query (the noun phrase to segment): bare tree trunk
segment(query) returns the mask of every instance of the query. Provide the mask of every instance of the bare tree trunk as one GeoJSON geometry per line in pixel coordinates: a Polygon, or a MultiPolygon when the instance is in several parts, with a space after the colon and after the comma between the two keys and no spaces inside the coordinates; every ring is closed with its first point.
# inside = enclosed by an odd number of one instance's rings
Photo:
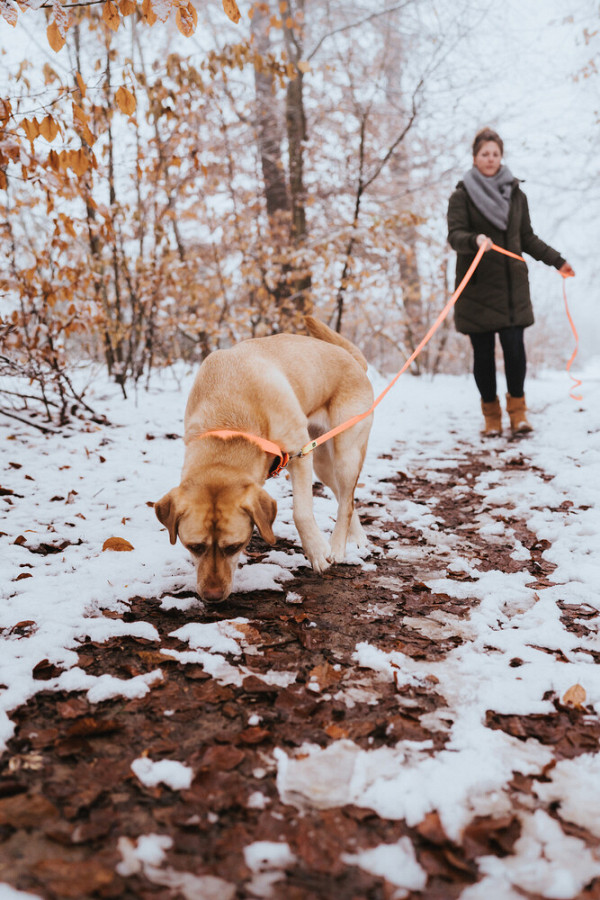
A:
{"type": "MultiPolygon", "coordinates": [[[[255,65],[256,123],[257,140],[264,187],[264,194],[269,225],[270,239],[283,255],[283,260],[272,295],[281,319],[287,318],[287,299],[290,293],[288,282],[289,266],[281,250],[290,245],[290,201],[282,150],[283,131],[280,114],[275,101],[275,86],[273,74],[261,66],[261,61],[266,58],[270,50],[270,39],[269,34],[271,14],[268,3],[255,5],[252,23],[252,32],[259,58],[255,65]]],[[[263,314],[259,312],[256,325],[263,321],[263,314]]],[[[280,322],[280,326],[286,331],[286,325],[280,322]]]]}
{"type": "Polygon", "coordinates": [[[351,267],[362,198],[365,188],[364,173],[365,157],[365,139],[368,114],[366,111],[361,118],[359,150],[359,168],[354,211],[350,237],[346,247],[344,264],[336,301],[336,314],[335,329],[339,334],[341,330],[348,276],[351,267]]]}
{"type": "MultiPolygon", "coordinates": [[[[290,189],[292,212],[292,239],[294,244],[298,249],[303,243],[307,235],[306,210],[306,193],[304,183],[304,144],[307,139],[307,130],[303,91],[303,72],[300,66],[303,49],[303,27],[305,0],[296,0],[294,11],[291,0],[287,0],[283,11],[285,44],[288,56],[295,70],[295,76],[288,81],[286,92],[286,123],[288,143],[290,189]]],[[[296,271],[291,280],[292,295],[295,312],[299,314],[307,313],[310,303],[311,273],[296,264],[296,271]]]]}
{"type": "MultiPolygon", "coordinates": [[[[296,326],[298,315],[307,309],[311,277],[295,257],[295,250],[300,247],[306,236],[305,193],[303,178],[303,145],[306,138],[306,122],[304,112],[302,71],[297,64],[302,60],[301,21],[296,22],[290,0],[278,5],[277,12],[282,16],[287,55],[295,71],[286,88],[285,122],[288,147],[289,187],[286,181],[286,170],[282,151],[283,121],[275,103],[275,87],[272,74],[258,65],[255,69],[256,115],[257,139],[264,185],[265,200],[272,242],[281,249],[285,249],[281,270],[272,294],[280,317],[279,325],[284,331],[296,326]]],[[[261,58],[265,59],[270,49],[269,31],[271,12],[267,3],[256,5],[252,21],[252,29],[256,48],[261,58]]],[[[297,13],[303,14],[304,0],[298,0],[297,13]]]]}
{"type": "MultiPolygon", "coordinates": [[[[108,373],[112,375],[115,363],[115,357],[111,337],[107,323],[109,319],[109,302],[104,275],[104,267],[101,244],[95,227],[96,213],[95,207],[91,200],[91,177],[89,173],[90,169],[82,178],[82,196],[86,209],[86,223],[91,256],[96,268],[93,278],[94,284],[94,292],[97,305],[104,311],[105,323],[102,330],[102,336],[105,357],[108,373]]],[[[76,23],[73,30],[77,71],[81,72],[80,36],[80,25],[76,23]]],[[[90,149],[82,138],[82,146],[86,151],[90,149]]],[[[79,85],[75,81],[75,92],[79,92],[79,85]]]]}
{"type": "MultiPolygon", "coordinates": [[[[417,247],[417,231],[410,214],[410,210],[401,210],[398,236],[401,242],[398,257],[405,315],[405,331],[402,340],[412,352],[418,344],[425,330],[424,326],[426,318],[424,314],[422,287],[418,264],[417,247]]],[[[390,27],[386,33],[386,96],[392,107],[395,98],[402,95],[402,63],[405,53],[405,42],[400,29],[390,27]]],[[[408,189],[410,182],[410,159],[406,144],[402,143],[396,154],[389,161],[395,184],[401,189],[403,185],[408,189]]],[[[414,360],[413,368],[414,374],[421,374],[422,360],[418,357],[414,360]]]]}
{"type": "MultiPolygon", "coordinates": [[[[438,341],[435,356],[433,362],[429,365],[429,369],[432,375],[437,374],[441,368],[441,364],[447,345],[450,332],[450,325],[448,316],[444,321],[438,333],[438,341]]],[[[444,287],[443,303],[444,308],[450,297],[450,292],[448,288],[448,256],[446,255],[443,260],[440,267],[441,283],[444,287]]]]}
{"type": "MultiPolygon", "coordinates": [[[[399,236],[402,243],[399,252],[400,275],[402,283],[402,291],[405,316],[405,330],[404,341],[412,352],[418,344],[425,332],[425,318],[423,306],[423,296],[416,249],[417,245],[417,234],[415,226],[410,223],[400,224],[399,236]]],[[[421,374],[422,361],[419,355],[413,362],[414,374],[421,374]]]]}
{"type": "MultiPolygon", "coordinates": [[[[267,69],[256,65],[254,74],[256,101],[256,127],[259,153],[264,184],[264,189],[267,213],[270,221],[277,219],[282,212],[287,213],[290,207],[281,147],[282,131],[275,102],[275,89],[273,75],[267,69]]],[[[266,4],[255,4],[251,26],[253,38],[257,52],[262,60],[266,58],[270,50],[269,31],[270,12],[266,4]]]]}
{"type": "MultiPolygon", "coordinates": [[[[107,130],[108,142],[108,170],[109,198],[112,222],[112,263],[115,298],[114,309],[117,334],[114,350],[115,363],[114,368],[116,384],[119,384],[125,397],[126,368],[124,359],[123,316],[121,301],[121,289],[120,268],[118,255],[117,236],[118,225],[116,221],[117,211],[114,170],[114,141],[110,116],[108,116],[108,126],[107,130]]],[[[110,94],[112,83],[110,44],[107,40],[106,50],[105,91],[107,103],[107,109],[110,109],[110,94]]]]}

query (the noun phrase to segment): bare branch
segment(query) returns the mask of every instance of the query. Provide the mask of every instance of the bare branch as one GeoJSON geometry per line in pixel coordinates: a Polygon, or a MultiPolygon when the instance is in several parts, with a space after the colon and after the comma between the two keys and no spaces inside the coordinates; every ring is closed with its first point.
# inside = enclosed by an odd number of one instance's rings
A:
{"type": "Polygon", "coordinates": [[[43,425],[17,415],[1,408],[0,409],[0,414],[7,416],[29,426],[36,428],[44,433],[61,434],[60,430],[47,425],[43,425]]]}
{"type": "Polygon", "coordinates": [[[314,49],[305,58],[308,63],[318,51],[320,47],[327,39],[336,35],[359,27],[382,16],[395,12],[404,8],[410,4],[408,2],[404,2],[377,12],[373,13],[354,22],[333,30],[323,35],[317,43],[314,49]]]}
{"type": "Polygon", "coordinates": [[[417,98],[423,86],[423,79],[422,77],[413,93],[411,104],[411,114],[405,126],[395,140],[390,146],[374,172],[368,180],[362,186],[364,192],[375,181],[382,171],[393,155],[395,150],[404,139],[414,123],[418,113],[417,98]]]}
{"type": "MultiPolygon", "coordinates": [[[[70,4],[63,4],[63,8],[66,9],[91,6],[94,5],[103,5],[106,0],[84,0],[84,2],[78,2],[70,4]]],[[[52,9],[54,5],[51,3],[45,3],[37,8],[43,9],[47,8],[52,9]]]]}

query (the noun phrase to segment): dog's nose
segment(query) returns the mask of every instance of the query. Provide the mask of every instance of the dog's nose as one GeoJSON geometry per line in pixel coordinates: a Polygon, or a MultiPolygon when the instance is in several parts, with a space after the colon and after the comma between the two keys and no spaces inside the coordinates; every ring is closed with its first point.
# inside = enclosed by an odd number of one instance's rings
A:
{"type": "Polygon", "coordinates": [[[200,593],[202,599],[211,602],[219,602],[225,599],[225,591],[221,588],[209,588],[205,587],[200,593]]]}

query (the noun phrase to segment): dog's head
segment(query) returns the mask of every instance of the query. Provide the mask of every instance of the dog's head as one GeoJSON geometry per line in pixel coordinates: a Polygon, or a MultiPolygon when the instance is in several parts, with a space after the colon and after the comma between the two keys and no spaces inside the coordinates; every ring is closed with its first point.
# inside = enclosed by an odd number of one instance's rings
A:
{"type": "Polygon", "coordinates": [[[249,542],[254,524],[267,544],[275,544],[272,526],[277,510],[277,504],[266,491],[253,482],[239,485],[225,484],[183,484],[167,493],[154,507],[158,519],[168,530],[171,543],[176,544],[177,536],[191,554],[197,566],[197,591],[202,600],[214,603],[222,602],[231,594],[233,577],[239,557],[249,542]]]}

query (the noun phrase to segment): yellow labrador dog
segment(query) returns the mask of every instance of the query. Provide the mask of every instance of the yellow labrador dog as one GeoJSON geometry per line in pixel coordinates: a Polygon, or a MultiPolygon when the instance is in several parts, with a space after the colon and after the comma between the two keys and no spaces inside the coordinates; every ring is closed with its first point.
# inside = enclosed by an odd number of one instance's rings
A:
{"type": "MultiPolygon", "coordinates": [[[[227,439],[205,433],[223,429],[266,438],[291,456],[320,434],[369,409],[373,401],[372,387],[366,375],[367,363],[360,351],[351,343],[311,316],[304,319],[310,336],[281,334],[244,341],[232,348],[211,353],[200,367],[187,402],[184,421],[186,449],[180,484],[155,504],[155,514],[168,531],[172,545],[179,538],[197,563],[197,590],[203,601],[220,602],[229,596],[238,559],[250,540],[254,524],[267,543],[276,543],[272,527],[278,507],[263,487],[277,453],[268,453],[242,433],[227,439]]],[[[320,445],[313,454],[289,459],[293,493],[293,514],[304,552],[316,572],[344,560],[347,538],[363,547],[368,543],[354,508],[354,493],[365,455],[373,415],[320,445]],[[331,488],[339,505],[330,545],[315,523],[312,505],[312,458],[318,479],[331,488]]]]}

